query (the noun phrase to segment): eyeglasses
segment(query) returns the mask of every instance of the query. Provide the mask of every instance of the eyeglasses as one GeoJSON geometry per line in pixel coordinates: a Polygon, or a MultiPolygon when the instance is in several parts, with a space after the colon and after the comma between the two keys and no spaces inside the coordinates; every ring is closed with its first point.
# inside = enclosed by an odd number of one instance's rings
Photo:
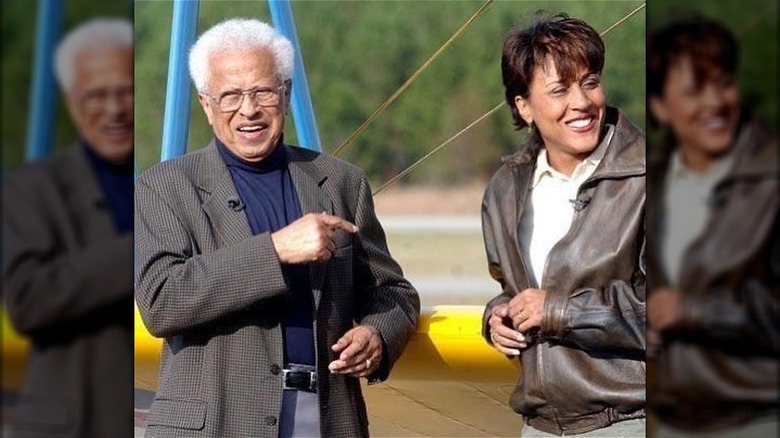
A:
{"type": "Polygon", "coordinates": [[[216,102],[219,108],[223,112],[233,112],[238,110],[242,105],[245,96],[249,96],[251,103],[256,106],[270,107],[279,105],[283,91],[285,90],[285,83],[275,87],[261,87],[243,91],[238,90],[226,92],[218,97],[215,97],[207,93],[201,93],[216,102]]]}
{"type": "Polygon", "coordinates": [[[90,90],[83,94],[79,100],[79,104],[83,110],[89,113],[95,113],[105,110],[110,100],[115,99],[118,104],[122,107],[131,107],[134,103],[134,90],[132,86],[128,87],[122,87],[114,90],[102,88],[90,90]]]}

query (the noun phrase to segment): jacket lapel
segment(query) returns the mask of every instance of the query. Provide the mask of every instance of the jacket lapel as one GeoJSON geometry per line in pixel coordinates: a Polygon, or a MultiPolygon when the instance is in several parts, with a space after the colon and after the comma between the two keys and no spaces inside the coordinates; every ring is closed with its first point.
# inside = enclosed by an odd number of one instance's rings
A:
{"type": "Polygon", "coordinates": [[[252,236],[248,221],[236,189],[226,165],[220,156],[213,140],[203,152],[203,159],[199,161],[199,171],[196,175],[201,179],[196,183],[206,194],[204,198],[203,208],[224,246],[232,245],[252,236]]]}
{"type": "Polygon", "coordinates": [[[66,197],[70,200],[67,204],[72,208],[71,215],[78,225],[80,234],[84,242],[97,241],[117,233],[115,226],[111,207],[101,186],[95,171],[90,164],[82,145],[78,145],[68,152],[67,160],[63,160],[63,165],[59,167],[60,179],[63,183],[66,197]]]}
{"type": "Polygon", "coordinates": [[[534,172],[536,155],[529,150],[531,149],[527,147],[516,154],[506,158],[505,160],[510,165],[514,179],[516,205],[515,206],[516,211],[514,215],[507,215],[507,218],[516,218],[515,224],[506,224],[506,229],[511,230],[514,234],[513,239],[520,262],[522,265],[520,271],[525,278],[517,282],[517,284],[528,284],[538,287],[538,280],[533,282],[533,277],[529,275],[530,259],[523,249],[520,241],[521,235],[521,227],[527,199],[534,172]]]}
{"type": "MultiPolygon", "coordinates": [[[[333,202],[324,192],[323,185],[328,177],[313,163],[312,159],[301,154],[294,149],[286,146],[290,175],[298,197],[303,215],[310,213],[321,213],[334,214],[333,202]]],[[[322,290],[328,263],[310,263],[311,286],[314,296],[315,310],[319,307],[322,290]]]]}
{"type": "Polygon", "coordinates": [[[599,165],[594,172],[582,185],[587,186],[598,180],[616,178],[645,175],[646,171],[645,149],[645,140],[643,131],[631,123],[620,110],[612,107],[607,107],[606,123],[614,124],[615,130],[612,138],[599,165]],[[637,142],[642,142],[642,148],[635,147],[637,142]]]}

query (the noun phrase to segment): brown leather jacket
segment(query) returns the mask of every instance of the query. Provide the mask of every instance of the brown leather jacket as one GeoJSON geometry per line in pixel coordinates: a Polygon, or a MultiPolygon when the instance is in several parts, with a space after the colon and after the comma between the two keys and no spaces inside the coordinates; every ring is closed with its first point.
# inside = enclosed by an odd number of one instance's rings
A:
{"type": "MultiPolygon", "coordinates": [[[[604,427],[618,421],[645,417],[645,324],[646,320],[644,252],[645,156],[645,134],[616,109],[608,108],[606,122],[615,125],[615,132],[602,161],[593,174],[581,187],[579,193],[590,196],[590,203],[575,213],[569,231],[550,251],[541,284],[547,292],[541,329],[536,340],[521,355],[523,374],[510,399],[510,405],[532,427],[553,434],[577,434],[604,427]]],[[[485,193],[482,208],[483,231],[491,276],[502,285],[503,292],[488,303],[483,321],[483,334],[490,343],[487,321],[491,308],[529,287],[539,287],[528,274],[530,267],[528,256],[519,250],[518,229],[535,166],[536,155],[526,148],[504,160],[504,164],[491,179],[485,193]]]]}
{"type": "MultiPolygon", "coordinates": [[[[655,382],[649,390],[651,405],[662,421],[681,429],[700,430],[728,427],[765,415],[777,414],[778,398],[778,356],[780,352],[780,217],[780,186],[778,174],[778,140],[758,121],[746,116],[734,150],[734,164],[728,175],[715,187],[711,205],[713,210],[701,236],[688,248],[680,268],[680,320],[675,326],[663,333],[665,344],[657,356],[655,382]]],[[[664,183],[671,149],[666,145],[649,165],[648,208],[648,291],[670,285],[661,264],[659,242],[663,232],[663,203],[664,183]]]]}

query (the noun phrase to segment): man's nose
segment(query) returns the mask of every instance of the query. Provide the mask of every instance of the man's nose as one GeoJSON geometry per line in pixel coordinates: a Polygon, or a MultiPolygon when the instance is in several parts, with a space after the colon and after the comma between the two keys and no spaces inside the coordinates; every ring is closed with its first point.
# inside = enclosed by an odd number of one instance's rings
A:
{"type": "Polygon", "coordinates": [[[122,98],[115,94],[110,94],[106,99],[105,105],[105,109],[107,113],[111,114],[115,114],[123,112],[124,106],[122,103],[122,98]]]}
{"type": "Polygon", "coordinates": [[[108,93],[105,99],[104,110],[105,108],[106,113],[114,115],[123,113],[129,109],[132,111],[132,105],[128,105],[128,102],[133,102],[132,95],[128,96],[121,93],[108,93]]]}
{"type": "Polygon", "coordinates": [[[261,106],[254,102],[250,95],[244,95],[239,108],[241,115],[247,118],[251,118],[257,115],[260,111],[261,106]]]}

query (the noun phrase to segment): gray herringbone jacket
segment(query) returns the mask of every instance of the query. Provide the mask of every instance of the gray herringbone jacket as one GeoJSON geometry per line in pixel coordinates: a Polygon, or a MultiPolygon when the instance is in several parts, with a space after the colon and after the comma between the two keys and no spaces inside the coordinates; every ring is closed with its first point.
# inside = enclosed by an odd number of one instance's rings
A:
{"type": "MultiPolygon", "coordinates": [[[[282,399],[282,385],[279,367],[283,360],[282,321],[284,317],[283,298],[288,288],[268,232],[253,237],[243,210],[231,208],[238,196],[229,172],[213,143],[204,149],[158,165],[143,174],[136,186],[135,222],[137,267],[136,298],[145,324],[153,335],[165,338],[159,383],[149,416],[148,437],[277,437],[282,399]]],[[[338,234],[335,253],[328,263],[313,264],[310,271],[315,307],[315,333],[322,436],[364,436],[368,434],[367,414],[358,379],[330,374],[326,366],[335,358],[329,347],[356,322],[371,324],[380,331],[385,346],[383,364],[371,379],[384,380],[415,327],[419,314],[419,297],[388,252],[384,233],[375,215],[370,189],[362,171],[338,159],[294,147],[279,145],[286,148],[290,172],[304,214],[324,211],[354,223],[361,229],[356,235],[338,234]]]]}
{"type": "Polygon", "coordinates": [[[15,328],[31,342],[21,394],[9,410],[12,425],[10,435],[19,438],[101,438],[124,437],[132,430],[133,322],[132,310],[133,240],[131,233],[117,233],[107,198],[82,145],[78,144],[34,163],[25,165],[6,176],[2,183],[2,237],[3,295],[5,307],[15,328]]]}

